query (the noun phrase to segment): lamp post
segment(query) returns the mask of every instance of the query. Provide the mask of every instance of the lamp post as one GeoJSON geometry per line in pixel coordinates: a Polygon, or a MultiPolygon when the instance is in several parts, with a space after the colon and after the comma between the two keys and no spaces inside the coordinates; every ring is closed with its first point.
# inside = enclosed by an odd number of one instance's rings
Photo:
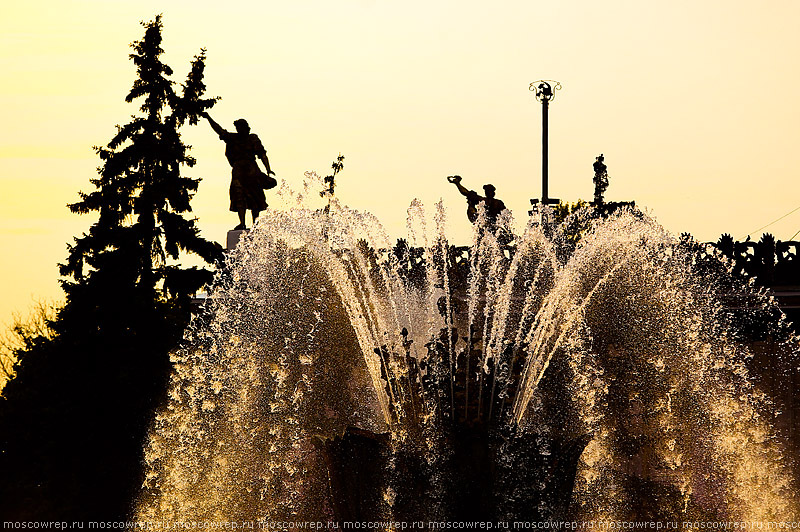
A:
{"type": "Polygon", "coordinates": [[[535,205],[540,202],[543,207],[549,204],[559,203],[559,199],[550,198],[548,194],[548,116],[549,102],[555,99],[555,91],[561,89],[561,85],[559,82],[550,80],[539,80],[530,84],[529,90],[535,92],[536,99],[542,103],[542,195],[541,200],[537,199],[531,199],[531,205],[535,205]]]}

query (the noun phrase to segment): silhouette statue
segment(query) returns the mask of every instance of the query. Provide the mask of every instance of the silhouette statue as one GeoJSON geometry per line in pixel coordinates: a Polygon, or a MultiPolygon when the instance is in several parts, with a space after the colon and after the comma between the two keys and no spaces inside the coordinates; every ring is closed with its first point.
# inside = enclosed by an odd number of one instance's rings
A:
{"type": "Polygon", "coordinates": [[[461,176],[456,175],[446,177],[449,182],[455,184],[461,194],[467,198],[468,205],[467,212],[467,217],[472,224],[477,220],[478,214],[477,208],[478,204],[483,203],[485,208],[487,223],[491,225],[495,224],[498,216],[506,208],[503,202],[495,197],[495,187],[491,184],[487,184],[483,186],[486,196],[481,196],[474,191],[466,189],[461,183],[461,176]]]}
{"type": "Polygon", "coordinates": [[[225,155],[232,168],[232,177],[230,187],[230,211],[238,213],[240,223],[233,230],[241,230],[246,229],[245,222],[246,211],[250,209],[254,223],[261,211],[265,210],[267,206],[264,190],[275,187],[277,182],[270,174],[274,175],[267,156],[266,151],[257,135],[250,132],[250,128],[246,120],[240,119],[233,122],[237,133],[228,132],[210,117],[207,112],[201,115],[206,118],[213,129],[226,144],[225,155]],[[266,170],[266,174],[261,171],[256,162],[256,156],[261,160],[266,170]]]}
{"type": "Polygon", "coordinates": [[[594,171],[595,172],[593,180],[595,185],[594,200],[594,205],[602,205],[604,201],[603,195],[609,185],[609,181],[606,164],[604,162],[604,155],[600,154],[593,165],[594,171]]]}

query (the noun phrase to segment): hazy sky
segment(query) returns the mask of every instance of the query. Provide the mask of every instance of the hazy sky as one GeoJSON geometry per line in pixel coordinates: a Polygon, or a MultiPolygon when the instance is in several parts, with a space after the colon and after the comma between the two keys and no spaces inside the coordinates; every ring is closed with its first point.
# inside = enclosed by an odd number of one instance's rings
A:
{"type": "MultiPolygon", "coordinates": [[[[208,94],[224,97],[211,114],[230,130],[234,119],[245,116],[265,144],[276,175],[298,189],[307,169],[324,175],[339,152],[347,156],[336,194],[354,208],[373,211],[394,235],[402,236],[408,204],[416,196],[429,206],[444,197],[455,239],[467,237],[466,202],[444,177],[459,172],[470,189],[490,181],[521,224],[532,197],[540,196],[540,107],[527,87],[535,79],[555,79],[564,85],[550,109],[550,196],[572,201],[592,198],[592,162],[604,152],[611,180],[607,200],[636,200],[672,232],[690,231],[699,239],[714,240],[725,231],[739,239],[800,206],[797,159],[799,137],[800,1],[597,1],[446,1],[292,0],[249,2],[70,0],[31,0],[0,5],[0,289],[0,323],[9,321],[13,310],[25,314],[35,298],[60,298],[56,264],[66,258],[66,243],[93,223],[93,217],[71,215],[64,205],[76,201],[78,190],[89,191],[99,162],[91,146],[105,144],[138,107],[123,102],[135,76],[128,45],[144,35],[139,22],[163,13],[165,59],[181,82],[195,53],[206,47],[208,94]]],[[[187,174],[204,178],[193,204],[205,236],[222,242],[237,217],[227,211],[230,173],[221,143],[205,123],[184,133],[199,164],[187,174]]],[[[800,209],[767,229],[786,240],[800,229],[800,209]]]]}

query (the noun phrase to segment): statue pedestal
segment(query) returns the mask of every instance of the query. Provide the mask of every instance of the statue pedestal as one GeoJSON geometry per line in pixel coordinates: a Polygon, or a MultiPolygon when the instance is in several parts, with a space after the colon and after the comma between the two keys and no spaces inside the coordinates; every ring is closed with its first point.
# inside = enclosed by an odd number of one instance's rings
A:
{"type": "Polygon", "coordinates": [[[227,232],[226,249],[229,251],[235,249],[241,237],[250,230],[244,229],[246,230],[231,230],[227,232]]]}

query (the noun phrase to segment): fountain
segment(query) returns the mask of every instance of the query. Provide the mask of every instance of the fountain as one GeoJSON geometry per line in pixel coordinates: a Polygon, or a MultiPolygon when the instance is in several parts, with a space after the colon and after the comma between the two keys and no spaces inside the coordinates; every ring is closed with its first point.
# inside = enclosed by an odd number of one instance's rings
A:
{"type": "MultiPolygon", "coordinates": [[[[437,205],[431,221],[416,200],[409,209],[407,240],[393,243],[372,215],[351,211],[334,200],[327,211],[304,203],[315,194],[294,195],[284,187],[281,192],[293,208],[268,212],[230,255],[228,267],[218,277],[204,313],[194,320],[176,352],[168,402],[157,415],[145,453],[148,472],[137,510],[140,520],[361,521],[392,519],[403,521],[617,519],[784,521],[800,517],[786,439],[775,427],[777,406],[752,382],[746,366],[752,354],[738,336],[735,314],[717,301],[715,283],[724,264],[713,274],[697,269],[693,253],[641,212],[629,210],[602,220],[582,220],[583,235],[576,247],[567,222],[547,238],[535,223],[514,236],[510,216],[500,217],[497,228],[477,224],[468,249],[448,244],[443,205],[437,205]]],[[[797,341],[790,337],[772,353],[796,366],[797,341]]],[[[766,297],[755,294],[762,310],[769,307],[766,297]]]]}

